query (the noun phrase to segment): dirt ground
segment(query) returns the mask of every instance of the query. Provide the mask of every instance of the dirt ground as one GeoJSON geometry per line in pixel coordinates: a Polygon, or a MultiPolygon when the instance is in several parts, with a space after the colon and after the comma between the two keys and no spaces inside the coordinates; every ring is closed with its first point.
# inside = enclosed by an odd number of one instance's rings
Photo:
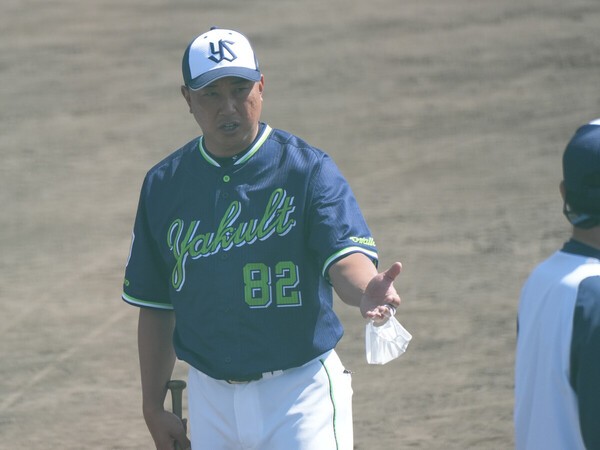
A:
{"type": "MultiPolygon", "coordinates": [[[[568,239],[569,226],[562,216],[558,189],[561,151],[578,125],[600,116],[598,73],[600,68],[600,4],[595,0],[372,0],[366,2],[335,0],[203,0],[52,0],[3,0],[0,9],[0,152],[0,449],[151,449],[152,444],[141,415],[136,338],[137,309],[120,301],[122,275],[143,174],[155,163],[200,132],[179,93],[181,55],[190,39],[214,25],[239,29],[253,40],[266,80],[264,121],[299,135],[332,155],[351,183],[379,245],[382,268],[399,259],[405,266],[398,286],[404,301],[398,318],[414,337],[405,356],[385,366],[367,366],[364,354],[364,322],[358,311],[336,302],[347,332],[337,350],[354,375],[355,448],[362,450],[421,449],[511,449],[516,304],[520,286],[532,266],[568,239]]],[[[185,366],[177,363],[176,376],[185,377],[185,366]]]]}

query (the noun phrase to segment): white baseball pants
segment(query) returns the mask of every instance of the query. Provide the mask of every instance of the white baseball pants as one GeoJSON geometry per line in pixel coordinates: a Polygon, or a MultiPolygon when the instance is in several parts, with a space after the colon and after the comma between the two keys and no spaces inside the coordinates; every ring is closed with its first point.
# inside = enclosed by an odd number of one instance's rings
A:
{"type": "Polygon", "coordinates": [[[189,370],[188,385],[188,403],[190,419],[189,425],[193,450],[353,450],[352,398],[351,375],[344,367],[335,351],[331,350],[300,367],[278,372],[263,374],[263,379],[239,384],[230,384],[226,381],[216,380],[193,368],[189,370]]]}

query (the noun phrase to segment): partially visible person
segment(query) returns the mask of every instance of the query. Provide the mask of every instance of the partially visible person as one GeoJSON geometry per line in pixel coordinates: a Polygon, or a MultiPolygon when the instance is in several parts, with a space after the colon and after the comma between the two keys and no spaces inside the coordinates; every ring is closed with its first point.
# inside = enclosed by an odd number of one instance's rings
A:
{"type": "Polygon", "coordinates": [[[514,410],[515,444],[517,450],[559,450],[600,449],[600,119],[579,128],[568,144],[563,155],[563,180],[559,186],[564,201],[563,213],[573,226],[571,239],[534,270],[523,286],[518,311],[515,375],[515,403],[514,410]]]}

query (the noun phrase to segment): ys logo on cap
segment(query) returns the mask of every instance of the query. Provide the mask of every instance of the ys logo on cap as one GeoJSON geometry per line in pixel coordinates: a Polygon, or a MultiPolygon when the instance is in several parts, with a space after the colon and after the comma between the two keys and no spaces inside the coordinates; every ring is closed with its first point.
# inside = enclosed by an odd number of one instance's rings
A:
{"type": "Polygon", "coordinates": [[[215,44],[211,42],[210,45],[210,50],[213,55],[208,58],[216,63],[219,63],[224,60],[231,62],[237,59],[237,55],[233,51],[229,45],[235,44],[235,42],[220,39],[218,43],[218,48],[215,48],[215,44]]]}

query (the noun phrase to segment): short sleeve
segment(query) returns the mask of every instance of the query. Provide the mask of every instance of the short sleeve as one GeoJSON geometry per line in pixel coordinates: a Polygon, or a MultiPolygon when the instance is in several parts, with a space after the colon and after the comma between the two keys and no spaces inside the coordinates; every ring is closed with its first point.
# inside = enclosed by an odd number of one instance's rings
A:
{"type": "Polygon", "coordinates": [[[318,256],[319,262],[322,268],[322,274],[327,278],[328,271],[332,264],[350,254],[359,252],[368,256],[376,266],[378,259],[377,249],[370,230],[348,183],[330,157],[325,154],[313,176],[310,186],[310,195],[311,203],[308,221],[310,225],[309,230],[309,246],[318,256]]]}
{"type": "Polygon", "coordinates": [[[598,417],[600,417],[600,276],[594,276],[586,279],[580,283],[573,319],[573,331],[571,353],[571,383],[576,393],[578,401],[581,433],[587,448],[600,448],[600,429],[598,425],[598,417]]]}
{"type": "Polygon", "coordinates": [[[122,299],[128,303],[138,306],[159,309],[173,309],[169,297],[168,272],[158,250],[158,245],[155,238],[152,234],[147,211],[148,191],[148,178],[146,178],[141,192],[133,230],[130,252],[126,265],[122,299]]]}

